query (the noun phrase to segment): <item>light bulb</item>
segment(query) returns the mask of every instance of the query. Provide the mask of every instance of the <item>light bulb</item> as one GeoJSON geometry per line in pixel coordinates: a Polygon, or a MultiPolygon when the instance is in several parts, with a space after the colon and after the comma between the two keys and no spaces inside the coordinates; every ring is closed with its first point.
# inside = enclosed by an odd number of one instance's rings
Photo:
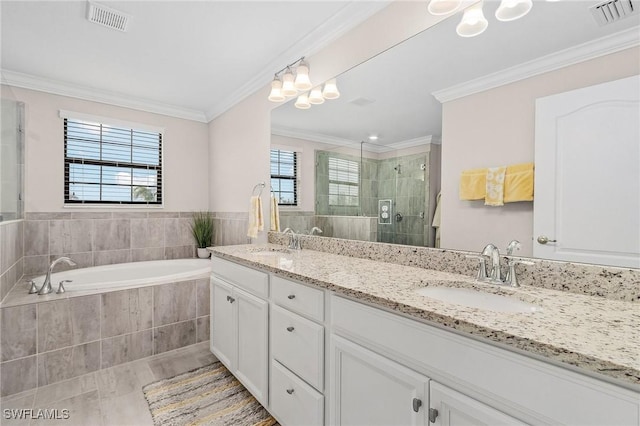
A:
{"type": "Polygon", "coordinates": [[[459,8],[461,4],[461,0],[431,0],[428,6],[428,12],[434,15],[445,15],[451,13],[455,11],[459,8]]]}
{"type": "Polygon", "coordinates": [[[496,19],[503,22],[512,21],[520,18],[524,16],[531,10],[532,6],[532,0],[502,0],[498,8],[495,13],[496,19]]]}
{"type": "Polygon", "coordinates": [[[311,89],[312,86],[309,75],[309,65],[303,60],[299,65],[296,70],[296,75],[294,84],[295,88],[301,91],[305,91],[311,89]]]}
{"type": "Polygon", "coordinates": [[[271,91],[269,95],[268,99],[273,102],[280,102],[285,100],[285,96],[282,93],[282,82],[277,75],[272,82],[271,85],[271,91]]]}
{"type": "Polygon", "coordinates": [[[336,79],[330,79],[325,82],[324,88],[322,94],[325,99],[335,99],[339,98],[340,94],[337,87],[336,80],[336,79]]]}
{"type": "Polygon", "coordinates": [[[325,100],[322,94],[322,91],[320,87],[314,87],[316,88],[312,89],[309,95],[308,99],[310,104],[320,104],[324,103],[325,100]]]}
{"type": "Polygon", "coordinates": [[[307,93],[302,93],[304,94],[299,95],[295,103],[295,107],[299,109],[309,109],[311,105],[310,105],[307,93]]]}
{"type": "Polygon", "coordinates": [[[294,82],[294,78],[293,74],[288,67],[285,73],[282,78],[283,79],[282,88],[282,94],[286,96],[294,96],[298,94],[298,90],[295,87],[294,82]]]}
{"type": "Polygon", "coordinates": [[[488,25],[488,22],[484,16],[482,8],[484,2],[479,2],[465,10],[461,21],[456,28],[457,34],[462,37],[473,37],[478,35],[485,31],[488,25]]]}

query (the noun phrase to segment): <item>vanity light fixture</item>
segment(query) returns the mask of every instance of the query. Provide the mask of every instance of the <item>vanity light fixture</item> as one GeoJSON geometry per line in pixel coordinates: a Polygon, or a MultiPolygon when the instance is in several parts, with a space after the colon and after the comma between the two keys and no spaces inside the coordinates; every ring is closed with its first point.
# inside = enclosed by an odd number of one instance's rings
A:
{"type": "Polygon", "coordinates": [[[269,95],[268,99],[273,102],[280,102],[285,100],[285,96],[282,92],[282,82],[279,76],[275,75],[273,80],[271,84],[271,91],[269,95]]]}
{"type": "Polygon", "coordinates": [[[483,9],[483,0],[465,10],[461,21],[456,28],[457,34],[462,37],[473,37],[478,35],[485,31],[488,25],[488,22],[484,16],[483,9]]]}
{"type": "Polygon", "coordinates": [[[325,100],[322,94],[322,90],[319,86],[314,88],[313,88],[310,93],[308,99],[310,104],[314,104],[317,105],[321,104],[325,102],[325,100]]]}
{"type": "Polygon", "coordinates": [[[282,77],[283,82],[282,89],[282,94],[285,96],[294,96],[298,94],[298,91],[295,86],[294,81],[294,76],[292,70],[287,66],[286,71],[282,77]]]}
{"type": "Polygon", "coordinates": [[[428,11],[433,15],[446,15],[455,11],[459,8],[461,4],[461,0],[431,0],[428,6],[428,11]]]}
{"type": "Polygon", "coordinates": [[[331,79],[326,81],[323,90],[322,94],[325,99],[336,99],[340,97],[340,93],[337,87],[336,79],[331,79]]]}
{"type": "Polygon", "coordinates": [[[295,103],[295,107],[299,109],[309,109],[311,106],[308,97],[307,93],[304,93],[299,95],[295,103]]]}
{"type": "MultiPolygon", "coordinates": [[[[488,22],[483,13],[484,0],[482,0],[464,10],[462,19],[456,28],[457,34],[462,37],[474,37],[484,32],[488,26],[488,22]]],[[[533,0],[501,0],[495,14],[496,19],[500,21],[505,22],[516,20],[526,15],[532,8],[533,4],[533,0]]],[[[461,5],[461,0],[431,0],[428,6],[428,11],[433,15],[443,15],[455,12],[461,5]]],[[[559,0],[546,0],[550,2],[559,0]]]]}
{"type": "Polygon", "coordinates": [[[371,141],[376,141],[378,140],[378,136],[376,135],[371,135],[367,138],[371,141]]]}
{"type": "Polygon", "coordinates": [[[495,17],[500,21],[506,22],[515,20],[520,18],[527,14],[531,9],[533,4],[531,0],[502,0],[498,8],[495,13],[495,17]]]}
{"type": "Polygon", "coordinates": [[[294,83],[295,88],[300,91],[305,91],[310,90],[312,86],[309,75],[309,67],[308,63],[304,61],[304,58],[302,58],[299,65],[296,69],[296,75],[294,83]]]}

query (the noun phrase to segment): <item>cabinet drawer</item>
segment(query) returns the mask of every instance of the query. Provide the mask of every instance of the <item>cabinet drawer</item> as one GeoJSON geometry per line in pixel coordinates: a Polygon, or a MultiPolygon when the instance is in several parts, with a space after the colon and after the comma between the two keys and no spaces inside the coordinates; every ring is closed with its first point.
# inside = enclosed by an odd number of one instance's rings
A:
{"type": "Polygon", "coordinates": [[[270,397],[270,408],[274,415],[285,425],[306,425],[311,426],[323,424],[324,402],[323,396],[301,380],[276,361],[272,359],[271,368],[270,397]]]}
{"type": "Polygon", "coordinates": [[[317,389],[322,390],[323,386],[324,344],[324,327],[278,306],[272,305],[270,327],[272,357],[277,360],[317,389]]]}
{"type": "Polygon", "coordinates": [[[268,274],[225,260],[212,256],[211,263],[213,273],[222,277],[230,281],[235,285],[244,289],[255,295],[263,297],[268,297],[268,274]]]}
{"type": "Polygon", "coordinates": [[[274,302],[290,310],[301,314],[318,321],[323,321],[324,315],[324,291],[316,289],[275,276],[271,276],[272,297],[274,302]]]}

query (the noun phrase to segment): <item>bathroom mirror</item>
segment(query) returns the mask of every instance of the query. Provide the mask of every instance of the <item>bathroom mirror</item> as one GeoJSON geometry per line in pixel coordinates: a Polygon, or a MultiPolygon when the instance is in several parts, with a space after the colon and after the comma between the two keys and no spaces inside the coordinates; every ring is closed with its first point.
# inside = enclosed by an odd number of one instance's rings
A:
{"type": "MultiPolygon", "coordinates": [[[[462,84],[558,52],[575,50],[583,43],[638,27],[640,14],[606,25],[599,25],[589,9],[597,1],[535,2],[531,12],[523,18],[512,22],[499,22],[493,17],[498,1],[485,1],[484,12],[490,24],[485,33],[473,38],[461,38],[455,32],[461,17],[461,12],[336,77],[341,97],[302,111],[294,107],[295,98],[272,111],[272,148],[289,149],[299,152],[301,205],[296,210],[282,209],[284,216],[294,215],[293,227],[300,230],[309,229],[310,217],[317,213],[317,151],[333,151],[341,153],[348,149],[357,154],[364,140],[364,157],[389,156],[399,157],[421,151],[429,154],[432,163],[431,186],[425,188],[428,192],[424,223],[431,233],[421,244],[411,240],[393,242],[433,246],[435,233],[431,224],[439,182],[439,164],[433,164],[433,158],[439,158],[440,149],[447,150],[445,139],[440,146],[442,131],[442,105],[434,95],[462,84]],[[372,144],[368,136],[378,136],[372,144]]],[[[376,217],[360,208],[361,217],[376,217]]],[[[519,208],[532,211],[531,203],[519,208]]]]}
{"type": "Polygon", "coordinates": [[[3,95],[0,107],[0,125],[1,129],[0,148],[0,222],[22,219],[24,209],[23,195],[24,157],[24,104],[3,95]]]}

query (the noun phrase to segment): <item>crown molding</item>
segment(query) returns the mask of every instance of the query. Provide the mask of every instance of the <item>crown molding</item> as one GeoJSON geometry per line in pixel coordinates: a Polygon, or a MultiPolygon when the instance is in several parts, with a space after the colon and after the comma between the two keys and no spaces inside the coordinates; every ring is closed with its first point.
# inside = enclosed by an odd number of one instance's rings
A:
{"type": "MultiPolygon", "coordinates": [[[[286,127],[278,126],[272,126],[271,133],[279,136],[288,137],[309,141],[322,143],[344,147],[359,148],[360,142],[313,132],[286,127]]],[[[366,147],[365,151],[377,153],[381,153],[409,148],[423,145],[434,144],[441,144],[440,138],[431,135],[397,142],[386,145],[380,145],[369,142],[366,142],[366,147]]]]}
{"type": "Polygon", "coordinates": [[[119,93],[100,90],[65,82],[48,79],[14,71],[1,69],[1,82],[6,85],[70,97],[144,111],[189,120],[206,123],[206,118],[203,112],[124,95],[119,93]]]}
{"type": "Polygon", "coordinates": [[[351,2],[326,21],[314,29],[304,37],[296,42],[286,50],[263,67],[261,72],[221,101],[217,103],[205,112],[207,121],[211,121],[247,97],[266,86],[272,80],[274,73],[284,65],[303,56],[308,57],[319,51],[390,4],[392,0],[381,0],[369,2],[351,2]]]}
{"type": "Polygon", "coordinates": [[[475,79],[431,93],[439,102],[444,103],[466,96],[494,88],[585,61],[603,56],[640,45],[640,33],[637,26],[614,34],[590,41],[546,56],[475,79]]]}

